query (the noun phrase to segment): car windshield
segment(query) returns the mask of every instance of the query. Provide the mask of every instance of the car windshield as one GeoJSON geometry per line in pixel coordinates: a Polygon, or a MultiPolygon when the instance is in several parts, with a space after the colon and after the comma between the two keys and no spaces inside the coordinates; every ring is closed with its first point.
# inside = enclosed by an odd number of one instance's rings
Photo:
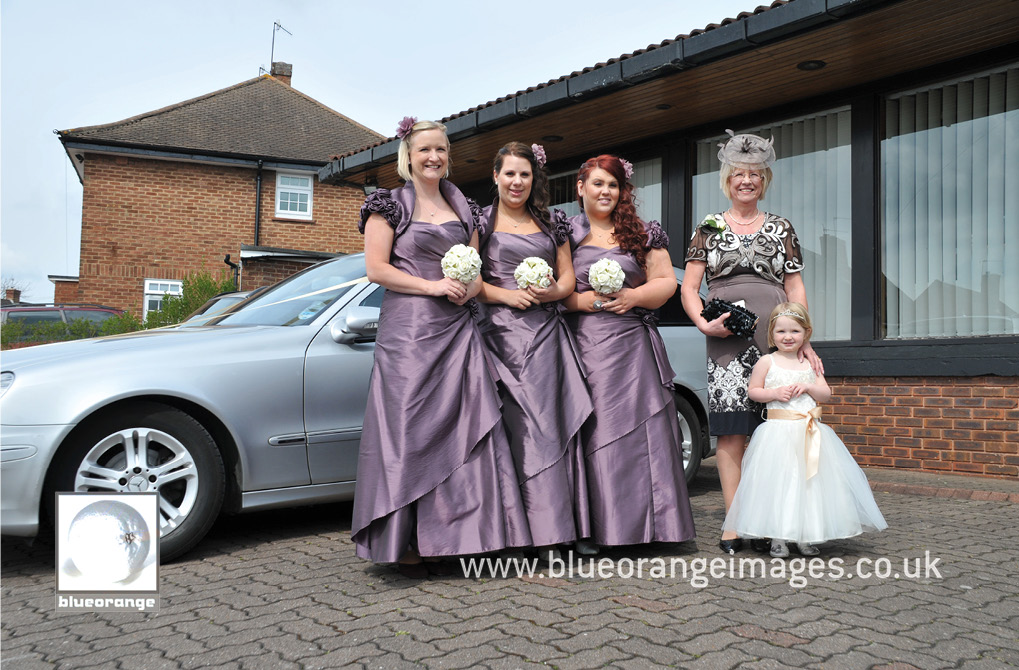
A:
{"type": "Polygon", "coordinates": [[[321,263],[301,272],[270,288],[245,304],[238,310],[213,319],[209,324],[220,325],[258,325],[297,326],[309,324],[322,311],[357,284],[366,282],[364,258],[362,254],[356,254],[321,263]]]}

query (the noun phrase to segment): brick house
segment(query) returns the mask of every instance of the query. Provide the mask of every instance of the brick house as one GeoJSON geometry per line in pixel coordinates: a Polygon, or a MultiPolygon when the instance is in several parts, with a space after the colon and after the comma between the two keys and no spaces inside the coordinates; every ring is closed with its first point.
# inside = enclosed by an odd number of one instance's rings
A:
{"type": "Polygon", "coordinates": [[[240,288],[249,289],[275,282],[309,264],[335,253],[362,250],[363,243],[354,223],[364,196],[362,189],[344,183],[322,184],[315,176],[331,155],[378,141],[381,136],[291,87],[291,65],[274,62],[271,74],[115,123],[59,131],[58,135],[83,185],[81,252],[78,278],[53,275],[56,302],[94,302],[122,308],[140,316],[158,306],[163,294],[179,292],[182,279],[189,271],[230,269],[223,261],[228,254],[239,269],[240,288]]]}
{"type": "MultiPolygon", "coordinates": [[[[447,116],[455,183],[483,204],[490,200],[492,156],[506,141],[542,142],[548,155],[553,202],[576,212],[574,182],[578,166],[590,156],[609,151],[632,161],[641,216],[662,221],[672,238],[672,263],[682,267],[687,240],[704,216],[727,207],[718,187],[717,145],[727,128],[776,138],[775,182],[761,207],[791,219],[804,250],[808,299],[815,324],[814,340],[835,395],[825,415],[862,465],[1019,477],[1019,191],[1015,187],[1019,141],[1019,16],[1015,0],[778,0],[738,16],[447,116]]],[[[396,141],[389,140],[336,157],[319,173],[322,181],[395,186],[396,141]]],[[[663,322],[680,323],[686,318],[677,301],[663,310],[663,322]]]]}

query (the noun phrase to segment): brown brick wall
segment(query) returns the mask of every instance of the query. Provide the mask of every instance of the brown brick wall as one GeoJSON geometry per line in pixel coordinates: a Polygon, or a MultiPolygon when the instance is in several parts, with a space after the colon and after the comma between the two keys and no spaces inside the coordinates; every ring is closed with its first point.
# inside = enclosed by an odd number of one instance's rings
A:
{"type": "Polygon", "coordinates": [[[833,377],[828,379],[834,396],[826,408],[825,420],[842,439],[861,465],[1011,477],[1019,477],[1019,377],[985,377],[964,378],[922,377],[833,377]]]}
{"type": "MultiPolygon", "coordinates": [[[[145,278],[182,279],[187,273],[204,269],[215,273],[227,268],[222,259],[228,252],[236,263],[242,244],[254,244],[255,169],[251,169],[88,154],[85,166],[78,301],[102,303],[141,314],[145,278]]],[[[363,250],[363,239],[356,229],[357,214],[364,197],[360,189],[316,183],[313,200],[314,222],[297,222],[274,219],[275,171],[263,170],[260,245],[310,251],[347,252],[363,250]]]]}
{"type": "Polygon", "coordinates": [[[242,290],[252,290],[259,287],[272,285],[308,267],[310,264],[290,261],[246,259],[243,264],[241,284],[242,290]]]}
{"type": "Polygon", "coordinates": [[[81,296],[78,282],[66,281],[58,281],[54,283],[54,303],[60,304],[67,303],[85,302],[81,296]]]}

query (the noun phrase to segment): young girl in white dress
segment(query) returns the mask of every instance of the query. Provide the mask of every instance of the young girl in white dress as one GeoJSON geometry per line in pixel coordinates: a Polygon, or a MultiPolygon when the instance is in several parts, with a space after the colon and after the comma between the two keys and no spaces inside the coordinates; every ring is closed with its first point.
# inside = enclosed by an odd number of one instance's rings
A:
{"type": "Polygon", "coordinates": [[[798,360],[799,349],[809,340],[812,330],[807,310],[799,303],[783,302],[774,309],[769,320],[768,344],[778,350],[762,357],[752,370],[748,394],[753,401],[767,404],[767,421],[754,432],[743,459],[741,480],[723,525],[723,530],[731,530],[746,538],[771,538],[771,555],[779,558],[789,556],[788,542],[795,542],[802,556],[818,555],[817,543],[884,529],[888,526],[875,502],[867,479],[845,446],[831,428],[820,422],[821,408],[817,405],[830,399],[831,391],[823,376],[814,373],[808,362],[798,360]]]}

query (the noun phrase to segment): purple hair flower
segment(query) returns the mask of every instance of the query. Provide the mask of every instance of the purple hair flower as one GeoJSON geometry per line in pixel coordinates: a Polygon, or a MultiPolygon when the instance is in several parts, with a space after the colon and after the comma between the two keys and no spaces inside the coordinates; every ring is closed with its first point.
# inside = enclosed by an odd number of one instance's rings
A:
{"type": "Polygon", "coordinates": [[[399,122],[397,127],[396,136],[402,140],[411,133],[413,127],[418,121],[416,117],[406,116],[399,122]]]}
{"type": "Polygon", "coordinates": [[[531,144],[532,153],[533,152],[537,163],[539,167],[543,167],[546,165],[547,159],[545,150],[543,146],[539,144],[531,144]]]}
{"type": "Polygon", "coordinates": [[[632,163],[624,159],[618,158],[624,170],[625,177],[628,181],[632,177],[634,170],[632,163]]]}

